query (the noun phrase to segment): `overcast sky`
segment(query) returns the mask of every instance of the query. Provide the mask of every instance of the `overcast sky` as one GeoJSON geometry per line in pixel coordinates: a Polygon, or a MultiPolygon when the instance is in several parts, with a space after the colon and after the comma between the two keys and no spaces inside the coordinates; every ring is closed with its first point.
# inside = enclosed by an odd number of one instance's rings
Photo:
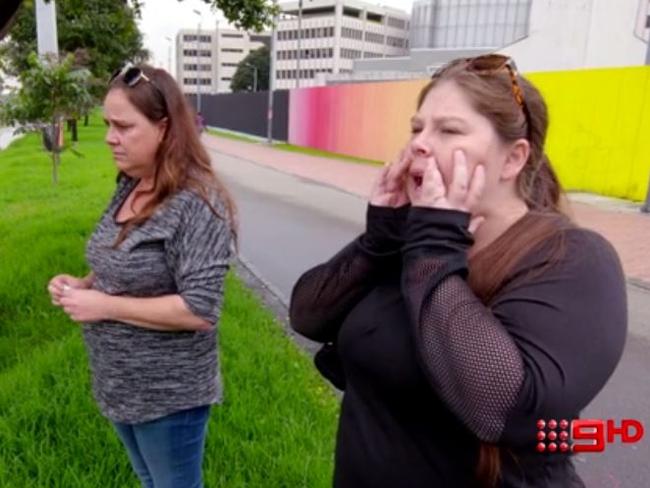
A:
{"type": "MultiPolygon", "coordinates": [[[[150,62],[156,66],[168,69],[168,50],[170,43],[165,37],[171,38],[172,49],[171,56],[172,76],[174,73],[175,59],[174,55],[175,37],[179,29],[196,28],[200,17],[192,11],[196,9],[201,12],[201,28],[215,30],[218,21],[221,27],[228,26],[221,12],[211,10],[209,6],[200,0],[184,0],[180,2],[176,0],[145,0],[141,19],[139,23],[144,36],[144,46],[151,51],[152,55],[150,62]]],[[[400,9],[410,13],[413,0],[382,0],[377,2],[368,2],[400,9]]]]}

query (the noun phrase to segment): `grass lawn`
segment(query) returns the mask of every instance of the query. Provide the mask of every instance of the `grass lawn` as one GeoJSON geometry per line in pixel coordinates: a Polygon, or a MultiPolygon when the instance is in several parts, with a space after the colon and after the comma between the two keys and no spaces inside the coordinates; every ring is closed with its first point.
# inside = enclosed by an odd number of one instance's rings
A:
{"type": "MultiPolygon", "coordinates": [[[[116,172],[103,142],[104,128],[96,117],[89,127],[80,127],[79,158],[67,152],[63,156],[58,187],[51,184],[50,157],[40,149],[38,136],[30,135],[18,140],[0,154],[0,364],[0,487],[86,488],[139,486],[122,448],[107,421],[100,415],[92,400],[86,356],[78,327],[50,303],[45,287],[50,277],[61,272],[81,275],[87,271],[83,255],[86,239],[111,196],[116,172]]],[[[206,487],[330,487],[338,402],[330,390],[313,369],[309,358],[284,335],[278,323],[232,273],[228,278],[226,298],[220,329],[226,401],[212,410],[204,468],[206,487]]]]}
{"type": "MultiPolygon", "coordinates": [[[[349,162],[356,163],[367,164],[377,166],[383,166],[383,162],[375,160],[360,158],[343,154],[335,153],[307,147],[293,145],[286,143],[278,143],[273,145],[275,149],[328,158],[337,159],[349,162]]],[[[259,143],[259,140],[245,135],[236,134],[216,129],[208,129],[207,132],[212,135],[240,141],[244,142],[259,143]]]]}

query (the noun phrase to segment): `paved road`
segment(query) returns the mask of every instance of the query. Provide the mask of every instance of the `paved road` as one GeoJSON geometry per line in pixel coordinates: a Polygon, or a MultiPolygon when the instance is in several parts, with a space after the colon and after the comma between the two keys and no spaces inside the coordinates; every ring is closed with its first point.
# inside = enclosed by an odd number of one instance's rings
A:
{"type": "Polygon", "coordinates": [[[0,127],[0,150],[4,149],[4,148],[10,144],[10,142],[19,136],[14,135],[14,128],[0,127]]]}
{"type": "MultiPolygon", "coordinates": [[[[325,260],[362,231],[366,203],[358,197],[311,181],[302,179],[220,153],[218,170],[232,190],[239,206],[241,225],[240,231],[242,255],[286,302],[290,294],[292,286],[303,271],[325,260]]],[[[588,488],[640,488],[650,486],[650,346],[650,291],[631,285],[629,291],[630,333],[623,360],[608,385],[585,411],[582,417],[603,418],[634,418],[642,420],[648,430],[644,439],[638,445],[609,445],[605,453],[578,456],[575,462],[588,488]]]]}

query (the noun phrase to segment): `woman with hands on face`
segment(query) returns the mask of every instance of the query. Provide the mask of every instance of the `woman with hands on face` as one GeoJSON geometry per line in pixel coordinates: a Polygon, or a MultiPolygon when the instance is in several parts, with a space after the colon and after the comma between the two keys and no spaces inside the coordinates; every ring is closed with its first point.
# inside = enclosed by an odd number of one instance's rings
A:
{"type": "Polygon", "coordinates": [[[575,471],[567,445],[537,439],[537,424],[540,419],[573,420],[603,387],[621,358],[627,328],[625,282],[617,253],[599,234],[577,227],[566,214],[562,191],[544,150],[548,122],[546,106],[539,91],[517,72],[511,58],[490,55],[453,61],[436,72],[421,92],[411,124],[412,137],[398,161],[383,169],[370,195],[365,232],[325,263],[306,272],[294,286],[290,309],[291,324],[298,333],[327,345],[328,356],[317,355],[316,363],[323,374],[344,389],[336,446],[334,485],[339,488],[384,487],[584,487],[575,471]]]}

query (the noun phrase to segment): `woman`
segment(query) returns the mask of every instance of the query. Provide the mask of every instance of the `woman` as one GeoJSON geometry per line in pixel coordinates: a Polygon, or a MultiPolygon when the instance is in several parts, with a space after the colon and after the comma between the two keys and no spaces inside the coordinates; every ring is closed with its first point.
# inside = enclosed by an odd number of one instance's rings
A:
{"type": "Polygon", "coordinates": [[[87,259],[93,272],[82,279],[60,274],[50,281],[49,290],[54,304],[63,308],[72,320],[82,323],[93,377],[93,392],[103,414],[111,420],[129,455],[132,466],[144,487],[202,487],[201,465],[210,405],[221,401],[222,390],[217,351],[217,328],[223,299],[224,280],[232,255],[234,207],[228,193],[213,171],[209,157],[198,138],[190,108],[172,77],[163,70],[143,66],[123,69],[112,79],[104,103],[104,116],[108,129],[106,138],[119,172],[116,192],[87,244],[87,259]]]}
{"type": "MultiPolygon", "coordinates": [[[[366,232],[325,263],[303,274],[292,292],[290,315],[294,330],[316,341],[332,343],[339,356],[345,387],[337,440],[334,482],[335,487],[467,487],[472,486],[583,487],[561,442],[539,453],[536,425],[539,419],[574,419],[606,383],[621,357],[627,326],[624,276],[616,252],[600,235],[575,226],[563,212],[560,186],[544,152],[548,113],[539,91],[517,73],[510,58],[492,55],[455,61],[440,69],[421,93],[408,147],[398,162],[384,169],[370,197],[366,232]]],[[[336,373],[331,346],[316,358],[323,372],[336,373]]]]}

